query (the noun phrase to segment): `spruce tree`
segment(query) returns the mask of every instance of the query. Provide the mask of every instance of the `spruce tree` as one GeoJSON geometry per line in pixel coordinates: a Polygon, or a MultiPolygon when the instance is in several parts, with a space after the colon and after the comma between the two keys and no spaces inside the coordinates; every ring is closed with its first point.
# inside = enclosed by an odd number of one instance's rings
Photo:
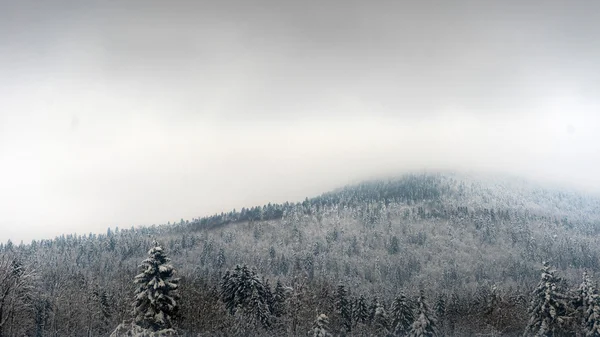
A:
{"type": "Polygon", "coordinates": [[[380,336],[387,336],[389,333],[389,325],[388,316],[386,311],[383,305],[379,302],[380,301],[376,302],[376,306],[373,321],[373,326],[377,335],[380,336]]]}
{"type": "Polygon", "coordinates": [[[435,314],[437,319],[438,327],[439,329],[443,331],[445,319],[446,317],[446,303],[445,298],[443,294],[439,294],[436,301],[435,306],[435,314]]]}
{"type": "Polygon", "coordinates": [[[329,332],[329,321],[328,317],[324,314],[320,314],[317,318],[315,322],[314,326],[312,330],[312,336],[315,337],[327,337],[331,336],[329,332]]]}
{"type": "Polygon", "coordinates": [[[175,272],[174,268],[169,262],[170,260],[155,240],[154,245],[148,253],[149,257],[143,261],[140,267],[143,271],[134,278],[134,282],[137,286],[133,303],[134,311],[133,311],[135,323],[143,328],[156,331],[170,328],[172,325],[171,319],[177,309],[177,302],[178,296],[177,292],[179,279],[173,277],[175,272]]]}
{"type": "Polygon", "coordinates": [[[372,326],[375,315],[375,312],[377,307],[378,299],[377,297],[374,297],[369,306],[368,311],[369,314],[368,319],[370,326],[371,324],[372,326]]]}
{"type": "Polygon", "coordinates": [[[411,329],[409,333],[409,337],[434,337],[438,336],[436,325],[436,321],[431,312],[427,304],[425,299],[423,290],[421,290],[418,298],[416,312],[415,320],[411,326],[411,329]]]}
{"type": "Polygon", "coordinates": [[[391,313],[392,329],[395,335],[400,336],[405,336],[410,332],[411,325],[414,321],[414,316],[413,309],[406,297],[402,292],[400,295],[396,297],[392,304],[391,313]]]}
{"type": "Polygon", "coordinates": [[[600,337],[600,298],[594,286],[592,281],[587,272],[584,272],[583,277],[583,281],[578,290],[578,294],[579,296],[578,301],[584,335],[587,336],[600,337]]]}
{"type": "Polygon", "coordinates": [[[555,271],[550,269],[548,263],[544,262],[543,265],[541,279],[533,293],[533,298],[531,302],[529,310],[530,318],[525,331],[524,336],[559,336],[566,332],[568,320],[568,304],[569,298],[564,292],[561,286],[561,279],[555,275],[555,271]]]}
{"type": "Polygon", "coordinates": [[[236,314],[243,315],[246,319],[246,323],[255,324],[259,323],[262,327],[267,328],[271,326],[271,312],[269,306],[270,291],[266,289],[254,270],[250,270],[246,265],[242,266],[237,265],[233,272],[227,271],[223,277],[221,285],[221,298],[230,314],[236,314]]]}
{"type": "Polygon", "coordinates": [[[597,294],[593,294],[589,297],[586,310],[584,314],[584,331],[586,336],[600,337],[600,296],[597,294]]]}
{"type": "Polygon", "coordinates": [[[367,306],[365,297],[361,295],[355,302],[355,303],[353,307],[353,321],[355,324],[360,323],[365,324],[368,322],[369,316],[368,308],[367,306]]]}
{"type": "Polygon", "coordinates": [[[280,317],[285,314],[285,304],[287,296],[286,295],[285,289],[280,281],[278,280],[276,284],[276,285],[273,296],[273,313],[276,317],[280,317]]]}
{"type": "Polygon", "coordinates": [[[351,304],[348,299],[348,295],[344,285],[339,285],[336,294],[336,300],[335,304],[337,312],[341,320],[342,324],[347,332],[350,332],[352,328],[352,319],[351,312],[352,314],[351,304]]]}

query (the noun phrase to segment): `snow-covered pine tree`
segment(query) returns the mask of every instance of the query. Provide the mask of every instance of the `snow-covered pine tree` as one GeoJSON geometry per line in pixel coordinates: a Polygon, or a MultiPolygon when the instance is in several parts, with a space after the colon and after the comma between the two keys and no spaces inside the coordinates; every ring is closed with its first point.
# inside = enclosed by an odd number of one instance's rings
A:
{"type": "Polygon", "coordinates": [[[378,301],[375,306],[376,306],[373,321],[373,326],[378,337],[379,336],[389,336],[389,325],[388,316],[386,311],[383,305],[378,301]]]}
{"type": "Polygon", "coordinates": [[[344,285],[340,284],[337,289],[335,299],[335,306],[338,314],[340,318],[342,324],[347,332],[350,332],[352,329],[352,310],[350,301],[348,299],[348,295],[344,285]]]}
{"type": "Polygon", "coordinates": [[[173,277],[175,271],[164,251],[155,240],[154,245],[148,253],[149,257],[143,261],[140,267],[143,271],[134,278],[134,283],[137,284],[133,305],[134,309],[134,319],[136,324],[146,329],[151,329],[156,331],[172,327],[171,317],[176,313],[178,296],[177,292],[179,279],[173,277]]]}
{"type": "Polygon", "coordinates": [[[353,306],[353,321],[355,324],[359,323],[366,324],[368,321],[369,317],[368,308],[367,306],[365,297],[361,295],[355,302],[353,306]]]}
{"type": "Polygon", "coordinates": [[[249,306],[245,310],[247,315],[251,318],[251,322],[255,327],[259,324],[266,329],[271,326],[271,313],[270,309],[268,305],[267,292],[265,291],[266,287],[253,287],[251,297],[249,302],[249,306]]]}
{"type": "Polygon", "coordinates": [[[264,276],[263,275],[262,282],[264,290],[264,295],[263,295],[267,304],[270,313],[274,313],[274,303],[275,305],[274,297],[269,280],[264,278],[264,276]]]}
{"type": "Polygon", "coordinates": [[[369,306],[368,311],[369,314],[368,319],[370,326],[371,324],[372,326],[375,315],[375,312],[377,307],[377,303],[379,302],[377,297],[374,297],[369,306]]]}
{"type": "Polygon", "coordinates": [[[285,289],[280,281],[278,280],[276,284],[275,289],[273,295],[273,313],[276,317],[280,317],[285,314],[285,306],[286,298],[287,298],[285,289]]]}
{"type": "Polygon", "coordinates": [[[329,332],[329,321],[328,317],[324,314],[319,314],[315,322],[314,327],[312,330],[312,336],[315,337],[327,337],[331,336],[329,332]]]}
{"type": "Polygon", "coordinates": [[[400,336],[405,336],[410,332],[411,325],[414,321],[414,316],[413,309],[403,292],[400,295],[396,297],[392,304],[391,313],[392,329],[395,335],[400,336]]]}
{"type": "Polygon", "coordinates": [[[578,290],[579,297],[578,301],[584,335],[587,336],[600,337],[600,297],[597,292],[593,283],[587,272],[583,272],[583,281],[578,290]]]}
{"type": "Polygon", "coordinates": [[[524,336],[559,336],[567,332],[566,328],[569,318],[567,317],[569,309],[568,302],[570,299],[560,287],[561,279],[555,275],[555,270],[551,270],[547,262],[543,263],[541,279],[533,293],[533,297],[529,309],[530,319],[525,329],[524,336]]]}
{"type": "Polygon", "coordinates": [[[248,323],[252,324],[260,323],[264,328],[268,328],[271,324],[271,312],[268,303],[268,293],[254,270],[250,270],[246,265],[242,266],[237,265],[233,272],[227,271],[223,277],[221,287],[221,298],[230,314],[240,314],[245,316],[248,323]]]}
{"type": "Polygon", "coordinates": [[[436,321],[431,312],[426,302],[423,290],[421,290],[418,298],[416,312],[415,320],[411,326],[411,329],[409,333],[409,337],[434,337],[438,336],[436,325],[436,321]]]}
{"type": "Polygon", "coordinates": [[[445,297],[443,294],[439,294],[436,301],[435,306],[435,312],[438,324],[438,325],[442,331],[444,327],[444,323],[446,315],[446,302],[445,297]]]}
{"type": "Polygon", "coordinates": [[[588,337],[592,336],[595,337],[600,337],[600,295],[596,294],[591,294],[588,300],[587,308],[584,314],[585,321],[584,322],[584,328],[585,336],[588,337]]]}

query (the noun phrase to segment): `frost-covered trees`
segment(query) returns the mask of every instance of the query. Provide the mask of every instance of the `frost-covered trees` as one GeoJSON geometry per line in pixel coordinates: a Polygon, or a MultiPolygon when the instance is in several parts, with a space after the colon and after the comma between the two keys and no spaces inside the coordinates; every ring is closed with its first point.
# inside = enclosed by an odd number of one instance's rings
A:
{"type": "Polygon", "coordinates": [[[409,333],[409,337],[433,337],[438,336],[436,325],[436,321],[431,312],[426,302],[423,290],[421,290],[418,298],[416,312],[415,320],[411,326],[411,329],[409,333]]]}
{"type": "MultiPolygon", "coordinates": [[[[34,273],[27,269],[15,256],[5,255],[0,258],[0,337],[4,336],[8,332],[4,329],[10,319],[14,318],[15,315],[29,310],[32,301],[34,273]]],[[[18,334],[14,330],[12,334],[18,334]]]]}
{"type": "Polygon", "coordinates": [[[227,271],[222,279],[221,288],[221,298],[230,314],[235,315],[242,315],[246,318],[246,322],[252,326],[259,324],[265,328],[270,327],[272,314],[269,307],[269,300],[270,288],[268,291],[254,270],[250,270],[246,265],[242,266],[237,265],[233,272],[227,271]]]}
{"type": "Polygon", "coordinates": [[[376,303],[375,311],[373,319],[373,326],[375,331],[378,336],[387,336],[389,333],[389,326],[388,315],[383,305],[378,301],[376,303]]]}
{"type": "Polygon", "coordinates": [[[356,324],[360,323],[365,324],[367,323],[369,319],[369,314],[368,309],[365,298],[362,294],[355,302],[353,306],[353,322],[356,324]]]}
{"type": "Polygon", "coordinates": [[[414,321],[414,316],[413,309],[406,297],[402,292],[400,295],[395,298],[392,304],[391,313],[392,330],[396,336],[404,336],[408,334],[410,330],[411,325],[414,321]]]}
{"type": "Polygon", "coordinates": [[[571,299],[561,287],[561,279],[555,275],[555,271],[551,269],[546,261],[543,265],[541,279],[534,291],[529,310],[530,318],[524,334],[526,336],[558,336],[564,334],[568,329],[567,327],[570,322],[568,301],[571,299]]]}
{"type": "Polygon", "coordinates": [[[583,281],[578,290],[579,300],[579,309],[584,336],[592,336],[596,337],[600,336],[600,298],[590,277],[585,271],[583,274],[583,281]]]}
{"type": "Polygon", "coordinates": [[[273,295],[273,308],[272,312],[274,316],[279,317],[285,314],[286,310],[285,304],[287,296],[286,291],[281,282],[278,280],[275,287],[273,295]]]}
{"type": "Polygon", "coordinates": [[[352,313],[351,302],[349,301],[347,292],[344,285],[340,284],[337,289],[335,296],[335,306],[337,313],[339,316],[342,324],[347,332],[350,332],[352,329],[352,313]]]}
{"type": "Polygon", "coordinates": [[[177,293],[178,285],[178,279],[174,277],[175,270],[169,262],[170,260],[157,242],[154,242],[154,246],[150,249],[148,258],[144,260],[140,266],[142,272],[134,277],[134,282],[137,286],[134,299],[134,319],[135,323],[143,328],[156,331],[171,328],[172,324],[171,319],[176,312],[178,295],[177,293]]]}
{"type": "Polygon", "coordinates": [[[326,337],[331,336],[329,333],[329,321],[328,317],[324,314],[320,314],[317,318],[315,322],[314,327],[312,330],[312,336],[315,337],[326,337]]]}

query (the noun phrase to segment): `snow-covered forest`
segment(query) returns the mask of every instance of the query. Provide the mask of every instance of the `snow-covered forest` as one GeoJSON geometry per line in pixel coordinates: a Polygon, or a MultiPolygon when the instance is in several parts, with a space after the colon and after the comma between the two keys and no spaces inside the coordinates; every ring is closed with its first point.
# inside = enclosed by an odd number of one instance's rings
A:
{"type": "Polygon", "coordinates": [[[114,228],[103,234],[68,235],[24,244],[6,243],[0,246],[0,336],[114,336],[130,334],[200,336],[425,336],[600,336],[600,298],[596,290],[600,261],[600,198],[544,186],[512,178],[454,174],[409,174],[396,179],[372,181],[350,186],[296,203],[270,204],[156,226],[130,229],[114,228]]]}

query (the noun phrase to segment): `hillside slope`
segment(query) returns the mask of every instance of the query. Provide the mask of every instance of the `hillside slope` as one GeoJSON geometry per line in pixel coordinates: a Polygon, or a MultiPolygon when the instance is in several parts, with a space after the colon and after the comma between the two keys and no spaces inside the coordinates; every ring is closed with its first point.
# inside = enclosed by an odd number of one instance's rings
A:
{"type": "Polygon", "coordinates": [[[521,334],[525,323],[526,298],[538,280],[541,261],[550,261],[571,284],[577,284],[584,269],[595,271],[600,268],[600,198],[565,190],[550,189],[518,179],[446,173],[442,174],[413,174],[394,179],[372,181],[346,187],[297,203],[271,204],[168,225],[126,230],[109,231],[104,235],[64,236],[20,246],[9,243],[1,247],[2,256],[12,256],[38,272],[34,305],[13,323],[25,333],[77,335],[89,330],[94,335],[105,335],[129,316],[133,286],[131,281],[154,238],[163,243],[182,279],[179,326],[189,332],[215,334],[232,326],[219,301],[218,288],[222,274],[240,264],[248,264],[273,284],[278,280],[297,294],[305,294],[295,307],[293,331],[283,319],[278,322],[288,335],[304,334],[310,329],[316,310],[332,315],[334,328],[342,323],[335,317],[332,297],[337,284],[346,285],[353,299],[364,295],[371,303],[381,302],[386,308],[400,291],[414,297],[421,288],[433,299],[445,299],[461,319],[447,320],[453,335],[479,333],[495,329],[506,334],[521,334]],[[491,324],[472,311],[493,287],[506,296],[511,305],[507,322],[491,324]]]}

